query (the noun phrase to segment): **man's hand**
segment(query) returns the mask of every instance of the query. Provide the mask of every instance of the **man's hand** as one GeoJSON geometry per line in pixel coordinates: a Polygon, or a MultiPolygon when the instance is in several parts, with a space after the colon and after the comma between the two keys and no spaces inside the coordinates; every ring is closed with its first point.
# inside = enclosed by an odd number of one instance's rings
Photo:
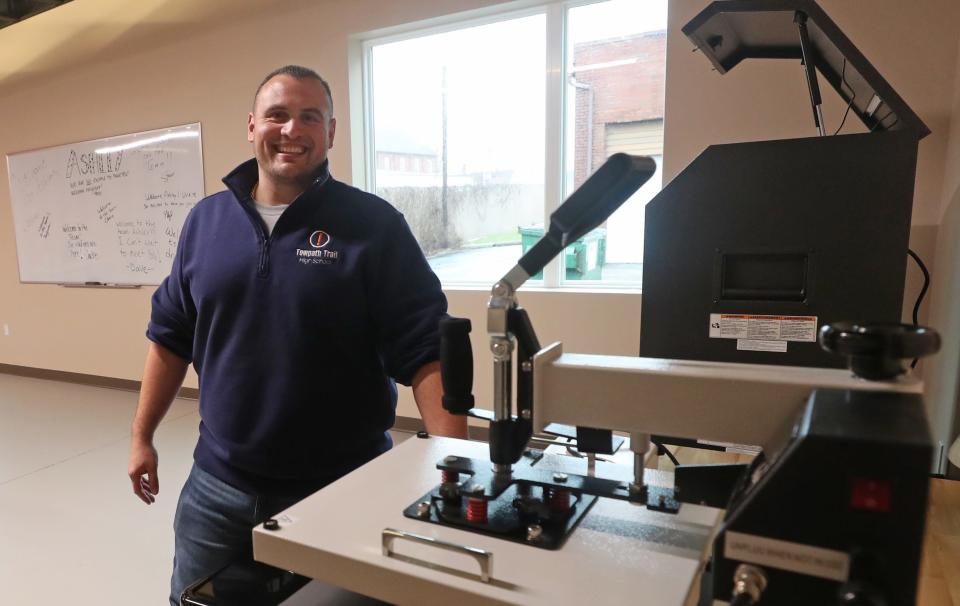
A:
{"type": "Polygon", "coordinates": [[[134,494],[148,505],[154,502],[159,490],[159,482],[157,474],[158,462],[158,454],[152,443],[135,439],[132,443],[128,471],[128,475],[131,481],[134,494]]]}
{"type": "Polygon", "coordinates": [[[151,342],[148,349],[138,405],[134,418],[131,430],[132,437],[128,473],[135,494],[147,504],[153,503],[159,491],[159,483],[157,475],[158,455],[153,445],[153,436],[162,419],[168,410],[182,383],[189,363],[156,343],[151,342]]]}

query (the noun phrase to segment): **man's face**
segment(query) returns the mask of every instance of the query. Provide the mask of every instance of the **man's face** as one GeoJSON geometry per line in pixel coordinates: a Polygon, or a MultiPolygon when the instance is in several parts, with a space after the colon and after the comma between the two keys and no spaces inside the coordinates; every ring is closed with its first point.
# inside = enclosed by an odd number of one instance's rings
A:
{"type": "Polygon", "coordinates": [[[254,109],[248,116],[248,141],[252,142],[256,158],[259,165],[261,179],[269,179],[278,184],[295,184],[306,186],[316,170],[326,159],[328,150],[333,144],[336,122],[331,116],[331,110],[325,90],[321,83],[313,78],[297,79],[287,75],[279,75],[265,83],[256,98],[254,109]]]}

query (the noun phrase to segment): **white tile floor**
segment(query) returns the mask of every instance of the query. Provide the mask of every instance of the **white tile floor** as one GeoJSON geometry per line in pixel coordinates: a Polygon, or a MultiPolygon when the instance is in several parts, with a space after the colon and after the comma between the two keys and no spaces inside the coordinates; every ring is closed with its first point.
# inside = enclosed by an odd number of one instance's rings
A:
{"type": "Polygon", "coordinates": [[[173,545],[172,522],[177,496],[190,468],[199,419],[196,401],[176,400],[159,429],[155,440],[160,456],[160,491],[157,502],[149,507],[134,496],[126,474],[130,424],[136,405],[137,393],[0,374],[0,603],[13,605],[66,604],[78,606],[108,604],[164,604],[168,587],[173,545]]]}
{"type": "MultiPolygon", "coordinates": [[[[173,553],[172,523],[177,499],[190,468],[198,431],[199,417],[196,400],[177,399],[159,427],[155,439],[160,459],[160,491],[156,502],[149,507],[135,497],[126,474],[131,424],[138,397],[134,392],[0,374],[0,605],[139,606],[166,606],[173,553]]],[[[313,583],[292,598],[292,604],[366,604],[365,599],[313,583]]],[[[411,436],[407,433],[392,432],[397,443],[411,436]]]]}

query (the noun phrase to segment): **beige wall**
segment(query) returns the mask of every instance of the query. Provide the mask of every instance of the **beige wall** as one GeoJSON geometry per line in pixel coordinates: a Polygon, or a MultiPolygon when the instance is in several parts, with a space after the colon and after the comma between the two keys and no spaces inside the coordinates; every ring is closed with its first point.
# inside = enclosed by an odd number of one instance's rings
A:
{"type": "MultiPolygon", "coordinates": [[[[202,122],[205,181],[208,193],[221,189],[220,177],[251,154],[243,132],[252,94],[262,75],[278,65],[295,61],[312,66],[325,75],[334,89],[338,120],[337,144],[331,154],[332,167],[340,179],[351,180],[350,105],[346,99],[348,87],[348,35],[492,4],[490,0],[435,1],[409,0],[399,3],[329,1],[287,11],[269,10],[254,18],[228,24],[132,54],[104,52],[94,61],[18,86],[16,90],[0,89],[0,112],[9,117],[0,124],[0,150],[4,153],[194,121],[202,122]]],[[[144,334],[152,288],[119,291],[63,288],[55,285],[19,284],[8,188],[1,187],[0,198],[0,322],[10,326],[10,336],[0,336],[0,363],[139,380],[147,343],[144,334]]],[[[639,340],[639,295],[528,294],[522,302],[534,311],[533,320],[544,340],[562,338],[581,351],[636,354],[639,340]],[[568,331],[568,318],[583,320],[568,331]],[[608,322],[611,317],[623,320],[619,325],[608,322]]],[[[489,401],[490,370],[479,352],[486,352],[483,317],[486,291],[462,291],[449,293],[452,313],[473,316],[478,357],[477,382],[478,402],[489,401]]],[[[416,415],[409,394],[403,394],[399,413],[416,415]]],[[[191,374],[185,384],[196,387],[196,377],[191,374]]],[[[4,163],[0,180],[7,183],[4,163]]]]}
{"type": "MultiPolygon", "coordinates": [[[[123,53],[108,47],[90,60],[0,91],[0,146],[5,153],[195,121],[202,122],[205,182],[208,193],[222,189],[220,177],[251,154],[243,132],[252,94],[262,75],[280,64],[298,62],[314,66],[328,77],[339,99],[340,137],[331,157],[336,173],[349,179],[350,171],[347,47],[347,34],[492,3],[488,0],[445,1],[441,4],[424,0],[384,4],[375,1],[287,3],[293,10],[268,9],[244,20],[200,28],[183,37],[168,37],[165,43],[130,52],[129,36],[123,37],[123,53]]],[[[19,284],[8,188],[4,185],[0,192],[0,322],[9,325],[10,336],[0,336],[0,363],[28,366],[139,380],[147,341],[143,337],[152,288],[129,291],[69,289],[52,285],[19,284]]],[[[64,5],[56,11],[75,10],[81,3],[64,5]]],[[[7,184],[6,163],[2,164],[0,180],[7,184]]],[[[196,386],[196,378],[188,376],[187,385],[196,386]]],[[[29,21],[16,27],[37,25],[29,21]]]]}
{"type": "MultiPolygon", "coordinates": [[[[220,177],[250,154],[243,132],[252,91],[262,75],[277,65],[294,62],[311,65],[327,76],[334,90],[339,122],[336,145],[331,156],[335,174],[347,181],[352,173],[350,125],[348,35],[495,4],[495,0],[406,0],[399,2],[330,0],[323,2],[274,2],[254,15],[188,29],[160,44],[160,35],[144,36],[150,46],[138,49],[135,35],[124,36],[120,45],[102,50],[96,57],[11,87],[0,84],[0,151],[4,153],[194,121],[202,122],[207,192],[221,189],[220,177]]],[[[149,310],[150,287],[132,291],[85,290],[19,283],[8,189],[0,185],[0,322],[10,326],[11,336],[0,336],[0,363],[139,380],[146,343],[143,333],[149,310]]],[[[720,78],[677,31],[706,1],[671,0],[665,160],[667,174],[673,176],[707,145],[715,142],[811,135],[800,68],[774,64],[745,65],[720,78]]],[[[870,19],[859,13],[855,2],[824,0],[823,6],[936,133],[922,143],[915,223],[926,228],[923,245],[930,249],[940,213],[951,85],[955,72],[959,4],[949,0],[925,0],[907,5],[899,0],[872,1],[870,19]]],[[[634,355],[639,343],[640,295],[530,292],[521,295],[543,343],[563,338],[568,350],[634,355]]],[[[450,291],[451,312],[473,318],[477,364],[476,392],[481,406],[489,406],[491,378],[483,333],[486,291],[450,291]]],[[[827,104],[828,125],[834,123],[843,107],[827,104]]],[[[403,396],[400,414],[414,414],[410,398],[403,396]]],[[[55,11],[79,10],[83,2],[67,4],[55,11]]],[[[0,168],[0,182],[7,183],[5,163],[0,168]]],[[[70,52],[67,43],[57,51],[70,52]]]]}
{"type": "MultiPolygon", "coordinates": [[[[960,401],[958,397],[960,370],[960,281],[960,187],[954,191],[947,207],[937,241],[936,261],[938,269],[934,276],[931,289],[932,303],[930,325],[940,333],[942,341],[941,352],[930,361],[925,379],[927,411],[933,433],[935,447],[947,449],[960,432],[960,401]]],[[[939,451],[934,455],[940,457],[944,453],[939,451]]]]}
{"type": "MultiPolygon", "coordinates": [[[[945,148],[948,135],[960,14],[960,3],[953,0],[920,0],[908,3],[897,0],[871,0],[868,13],[863,10],[865,3],[846,0],[822,0],[818,3],[933,132],[921,142],[913,223],[919,225],[939,224],[945,148]]],[[[668,37],[664,177],[670,180],[710,143],[719,143],[816,136],[805,79],[798,61],[757,60],[747,61],[721,76],[700,53],[690,52],[694,45],[682,35],[668,37]]],[[[710,2],[706,0],[676,0],[670,3],[669,32],[676,32],[710,2]]],[[[830,86],[821,79],[825,123],[829,131],[836,130],[846,106],[830,86]]],[[[862,124],[851,116],[842,132],[863,132],[862,124]]]]}
{"type": "MultiPolygon", "coordinates": [[[[936,272],[933,279],[930,324],[940,332],[943,342],[941,352],[932,362],[926,378],[928,415],[933,429],[935,443],[947,449],[960,432],[960,401],[957,394],[960,389],[960,292],[960,47],[957,48],[958,64],[952,99],[952,112],[946,156],[943,195],[943,211],[936,249],[936,272]]],[[[960,474],[955,467],[952,472],[959,478],[960,474]]]]}

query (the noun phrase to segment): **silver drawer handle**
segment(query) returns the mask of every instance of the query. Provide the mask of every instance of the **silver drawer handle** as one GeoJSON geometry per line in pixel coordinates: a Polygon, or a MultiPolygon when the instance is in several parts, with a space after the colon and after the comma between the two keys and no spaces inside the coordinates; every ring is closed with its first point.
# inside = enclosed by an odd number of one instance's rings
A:
{"type": "Polygon", "coordinates": [[[492,552],[481,549],[444,541],[430,537],[389,528],[385,528],[382,532],[382,554],[387,557],[391,556],[393,552],[393,543],[395,539],[404,539],[422,544],[436,547],[441,549],[471,556],[479,563],[481,571],[481,581],[490,582],[492,571],[492,552]]]}

